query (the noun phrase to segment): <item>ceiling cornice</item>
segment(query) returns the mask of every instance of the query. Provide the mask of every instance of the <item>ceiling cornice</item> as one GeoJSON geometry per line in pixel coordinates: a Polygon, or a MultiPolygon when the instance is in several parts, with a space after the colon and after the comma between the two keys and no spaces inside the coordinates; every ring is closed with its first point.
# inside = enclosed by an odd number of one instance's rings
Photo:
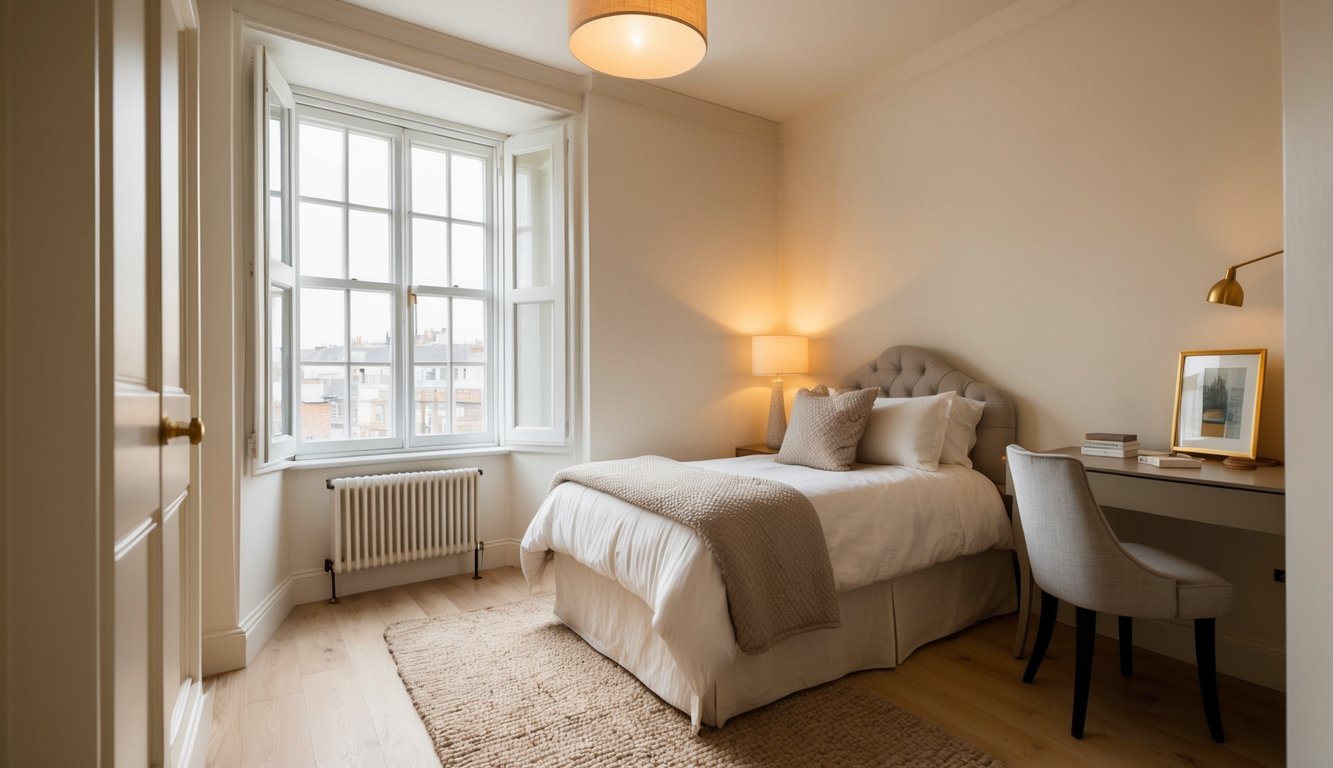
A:
{"type": "Polygon", "coordinates": [[[612,96],[627,101],[654,108],[716,126],[775,142],[779,140],[779,126],[776,122],[671,91],[644,81],[628,80],[594,72],[585,76],[586,88],[588,92],[612,96]]]}
{"type": "Polygon", "coordinates": [[[336,0],[234,0],[234,8],[248,26],[419,73],[570,114],[582,112],[583,77],[425,28],[336,0]]]}

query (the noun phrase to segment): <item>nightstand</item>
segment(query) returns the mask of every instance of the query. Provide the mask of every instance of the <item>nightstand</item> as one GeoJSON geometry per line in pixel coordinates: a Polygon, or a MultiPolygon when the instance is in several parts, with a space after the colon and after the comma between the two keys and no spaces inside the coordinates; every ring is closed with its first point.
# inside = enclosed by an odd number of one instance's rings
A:
{"type": "Polygon", "coordinates": [[[759,443],[735,447],[735,456],[738,457],[750,455],[774,455],[778,453],[778,449],[769,448],[765,443],[759,443]]]}

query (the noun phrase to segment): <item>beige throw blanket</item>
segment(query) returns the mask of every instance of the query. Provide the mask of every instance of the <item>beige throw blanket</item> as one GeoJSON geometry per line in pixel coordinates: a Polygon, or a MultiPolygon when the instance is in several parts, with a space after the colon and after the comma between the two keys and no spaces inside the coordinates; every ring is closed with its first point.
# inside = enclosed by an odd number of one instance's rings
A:
{"type": "Polygon", "coordinates": [[[840,626],[833,576],[823,532],[811,502],[794,488],[780,482],[701,469],[656,456],[579,464],[556,472],[551,487],[564,482],[579,483],[690,527],[699,534],[719,564],[738,647],[746,653],[761,653],[787,637],[809,631],[840,626]]]}

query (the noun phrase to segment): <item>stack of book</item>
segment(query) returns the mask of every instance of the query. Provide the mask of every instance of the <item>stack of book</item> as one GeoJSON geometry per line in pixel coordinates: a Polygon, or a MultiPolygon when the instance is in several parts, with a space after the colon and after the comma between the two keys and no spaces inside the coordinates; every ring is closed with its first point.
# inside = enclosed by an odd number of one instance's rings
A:
{"type": "Polygon", "coordinates": [[[1137,435],[1131,434],[1109,433],[1094,432],[1085,434],[1085,439],[1082,446],[1082,454],[1089,455],[1122,458],[1132,458],[1138,456],[1139,444],[1137,435]]]}

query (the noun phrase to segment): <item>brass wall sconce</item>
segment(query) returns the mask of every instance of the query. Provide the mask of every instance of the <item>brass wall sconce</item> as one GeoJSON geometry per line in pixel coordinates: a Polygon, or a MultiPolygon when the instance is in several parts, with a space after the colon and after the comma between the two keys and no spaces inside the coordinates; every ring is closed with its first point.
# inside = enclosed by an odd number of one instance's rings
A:
{"type": "Polygon", "coordinates": [[[1237,269],[1250,264],[1282,254],[1282,249],[1241,263],[1228,268],[1224,278],[1213,285],[1206,298],[1209,302],[1229,305],[1239,307],[1243,305],[1244,291],[1235,278],[1237,269]]]}

